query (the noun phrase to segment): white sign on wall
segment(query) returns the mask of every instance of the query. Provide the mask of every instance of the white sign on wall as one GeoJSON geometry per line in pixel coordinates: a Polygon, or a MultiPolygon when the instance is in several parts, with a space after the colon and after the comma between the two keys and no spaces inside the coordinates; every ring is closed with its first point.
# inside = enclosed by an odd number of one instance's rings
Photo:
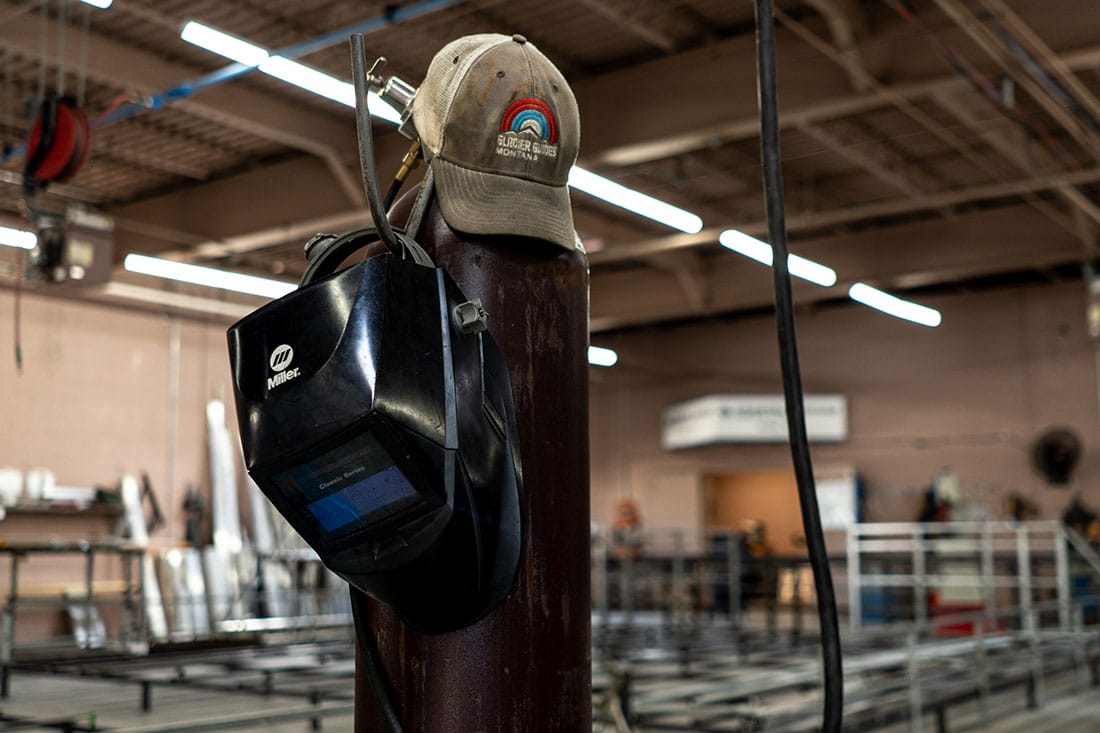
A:
{"type": "MultiPolygon", "coordinates": [[[[663,412],[662,445],[667,451],[717,443],[782,443],[788,440],[785,405],[783,395],[749,394],[730,394],[726,395],[709,395],[668,407],[663,412]]],[[[848,428],[846,397],[838,394],[806,395],[804,401],[808,440],[815,442],[841,442],[847,438],[848,428]]]]}

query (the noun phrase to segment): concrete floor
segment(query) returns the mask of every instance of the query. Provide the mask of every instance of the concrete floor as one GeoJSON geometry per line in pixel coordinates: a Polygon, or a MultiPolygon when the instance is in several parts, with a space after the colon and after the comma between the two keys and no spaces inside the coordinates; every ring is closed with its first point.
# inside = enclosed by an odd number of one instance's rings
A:
{"type": "MultiPolygon", "coordinates": [[[[307,718],[292,722],[269,722],[261,717],[266,714],[273,717],[307,707],[301,702],[229,692],[210,692],[191,688],[159,687],[155,689],[152,713],[142,713],[140,689],[136,684],[27,673],[18,673],[11,678],[11,698],[0,706],[0,711],[8,718],[30,717],[42,720],[47,716],[90,724],[94,715],[96,727],[116,733],[136,733],[173,730],[173,724],[187,724],[191,730],[231,730],[260,733],[303,733],[314,729],[307,718]],[[256,720],[229,726],[226,718],[255,716],[256,720]],[[218,720],[205,728],[195,728],[204,720],[218,720]]],[[[1003,716],[1005,706],[1018,710],[988,726],[981,724],[977,707],[953,709],[949,723],[951,732],[987,731],[991,733],[1097,733],[1100,729],[1100,693],[1094,688],[1077,693],[1068,679],[1048,687],[1046,701],[1038,711],[1024,711],[1022,699],[991,699],[991,705],[1000,706],[995,717],[1003,716]]],[[[342,713],[322,718],[321,731],[352,731],[353,715],[342,713]]],[[[16,730],[36,733],[58,729],[0,722],[0,730],[16,730]]],[[[914,730],[907,723],[890,727],[888,731],[898,733],[914,730]]],[[[926,717],[923,731],[935,731],[935,721],[926,717]]]]}
{"type": "MultiPolygon", "coordinates": [[[[22,727],[10,721],[18,718],[71,720],[114,733],[135,733],[171,730],[173,724],[199,724],[204,720],[214,721],[204,730],[230,730],[272,733],[300,733],[311,730],[309,719],[301,718],[292,722],[269,722],[292,711],[303,711],[310,707],[305,701],[243,693],[199,690],[189,687],[157,686],[152,691],[152,710],[145,714],[141,709],[141,687],[136,683],[17,672],[11,676],[10,699],[0,704],[0,711],[10,722],[0,721],[0,730],[39,731],[58,730],[50,727],[22,727]],[[227,719],[255,717],[254,721],[231,725],[227,719]]],[[[350,731],[354,722],[346,702],[326,706],[332,709],[345,709],[344,713],[323,717],[321,730],[350,731]]]]}
{"type": "MultiPolygon", "coordinates": [[[[950,710],[947,722],[949,733],[1100,733],[1100,689],[1093,687],[1082,689],[1080,682],[1071,673],[1047,679],[1041,705],[1037,710],[1027,710],[1025,700],[1020,694],[994,695],[989,701],[990,723],[983,722],[982,712],[976,703],[957,706],[950,710]]],[[[881,733],[914,733],[918,730],[908,722],[888,728],[881,733]]],[[[936,731],[936,720],[926,715],[919,730],[928,733],[936,731]]]]}
{"type": "Polygon", "coordinates": [[[1051,701],[1038,710],[1019,714],[995,725],[990,730],[999,733],[1095,733],[1100,730],[1100,694],[1095,689],[1051,701]]]}
{"type": "MultiPolygon", "coordinates": [[[[76,722],[76,731],[99,730],[115,733],[175,733],[232,730],[272,733],[296,733],[314,730],[351,731],[354,672],[350,638],[317,644],[216,649],[121,662],[116,669],[87,660],[66,663],[67,675],[25,669],[12,671],[9,698],[0,702],[0,731],[57,731],[60,726],[22,725],[19,720],[76,722]],[[309,693],[318,691],[326,695],[319,727],[312,726],[309,693]],[[142,679],[151,680],[151,712],[142,712],[142,679]],[[89,677],[89,672],[110,670],[131,675],[129,680],[89,677]],[[277,694],[263,695],[265,680],[277,694]],[[180,684],[181,677],[199,684],[180,684]]],[[[782,632],[773,640],[760,629],[746,643],[743,657],[721,644],[729,632],[717,628],[695,640],[700,649],[692,651],[691,675],[685,679],[679,657],[653,657],[654,648],[635,661],[634,701],[636,713],[644,712],[646,697],[705,681],[710,673],[716,674],[715,684],[723,690],[766,678],[775,685],[775,676],[801,657],[809,662],[811,682],[817,680],[816,641],[806,638],[797,646],[782,632]]],[[[1094,686],[1087,671],[1071,667],[1045,676],[1039,696],[1041,707],[1035,711],[1027,710],[1027,697],[1020,685],[989,696],[984,710],[976,701],[950,706],[946,712],[949,732],[991,731],[997,733],[1100,733],[1100,688],[1094,686]]],[[[876,638],[847,646],[849,709],[883,710],[884,698],[873,689],[861,690],[860,655],[878,654],[876,638]]],[[[775,709],[784,709],[784,695],[804,696],[802,720],[788,717],[786,725],[765,730],[812,731],[817,723],[817,692],[803,685],[780,694],[775,709]]],[[[885,733],[923,733],[937,730],[937,722],[930,714],[914,727],[905,715],[908,688],[903,674],[894,693],[902,699],[902,716],[881,729],[885,733]]],[[[950,663],[946,649],[936,649],[938,663],[957,668],[968,663],[965,657],[950,663]]],[[[701,710],[696,697],[684,701],[687,716],[694,718],[701,710]]],[[[645,638],[659,629],[659,624],[647,631],[640,629],[639,646],[647,648],[645,638]]],[[[644,733],[654,721],[642,717],[634,733],[644,733]]],[[[1051,654],[1067,654],[1065,646],[1051,648],[1051,654]]],[[[759,704],[766,707],[768,698],[761,697],[759,704]]]]}

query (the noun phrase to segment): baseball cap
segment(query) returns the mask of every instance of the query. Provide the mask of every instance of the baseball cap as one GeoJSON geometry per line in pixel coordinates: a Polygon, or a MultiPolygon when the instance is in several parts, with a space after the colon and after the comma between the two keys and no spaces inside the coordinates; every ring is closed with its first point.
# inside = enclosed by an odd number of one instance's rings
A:
{"type": "Polygon", "coordinates": [[[576,242],[567,181],[579,147],[579,116],[575,96],[559,70],[532,44],[521,35],[479,34],[457,39],[443,47],[434,58],[412,104],[413,121],[432,168],[439,205],[445,221],[456,231],[477,234],[526,236],[546,240],[573,250],[576,242]]]}

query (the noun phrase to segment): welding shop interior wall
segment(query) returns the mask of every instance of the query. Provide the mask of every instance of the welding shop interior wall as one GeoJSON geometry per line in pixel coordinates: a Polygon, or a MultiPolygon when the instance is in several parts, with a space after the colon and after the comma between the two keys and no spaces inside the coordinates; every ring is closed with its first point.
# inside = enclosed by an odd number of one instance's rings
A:
{"type": "MultiPolygon", "coordinates": [[[[922,489],[938,469],[949,465],[1001,517],[1001,496],[1016,491],[1037,502],[1045,519],[1057,518],[1076,492],[1088,506],[1100,504],[1096,382],[1092,344],[1085,329],[1083,284],[1075,282],[924,299],[946,315],[940,329],[924,329],[850,304],[804,309],[797,315],[807,392],[837,392],[849,398],[849,439],[843,443],[814,445],[815,465],[824,472],[851,465],[867,483],[867,520],[914,519],[922,489]],[[1068,491],[1048,489],[1031,467],[1028,449],[1036,434],[1053,425],[1066,425],[1079,433],[1085,450],[1068,491]]],[[[181,542],[184,535],[181,501],[188,481],[208,492],[205,405],[210,397],[230,397],[223,323],[78,302],[26,292],[22,295],[24,374],[17,375],[11,354],[12,320],[0,320],[0,433],[0,465],[51,468],[63,485],[113,484],[123,472],[148,472],[168,522],[153,538],[181,542]],[[174,398],[171,380],[174,332],[179,329],[179,394],[174,398]]],[[[764,314],[738,319],[598,336],[599,343],[619,349],[621,362],[613,369],[593,369],[591,424],[593,520],[607,526],[618,497],[634,496],[647,527],[699,527],[703,522],[703,486],[707,475],[789,467],[785,445],[722,445],[670,453],[660,449],[660,410],[671,404],[714,392],[779,392],[772,318],[764,314]],[[697,364],[724,365],[706,371],[697,364]]],[[[0,289],[0,310],[11,313],[14,292],[0,289]]],[[[242,493],[242,519],[249,512],[242,493]]]]}
{"type": "MultiPolygon", "coordinates": [[[[12,354],[13,320],[5,317],[0,324],[0,435],[0,465],[22,469],[45,468],[53,471],[60,486],[116,486],[122,475],[147,472],[165,517],[165,526],[153,535],[153,540],[184,542],[184,517],[181,505],[188,482],[210,497],[205,404],[212,397],[232,401],[223,319],[199,320],[45,296],[26,291],[21,294],[23,373],[18,375],[12,354]]],[[[0,536],[41,530],[22,517],[0,524],[0,536]]],[[[13,312],[14,291],[0,289],[0,309],[9,315],[13,312]]],[[[74,519],[69,538],[93,534],[83,518],[74,519]]],[[[104,519],[99,537],[110,536],[113,526],[104,519]]],[[[241,513],[247,517],[247,503],[242,490],[241,513]]],[[[65,534],[65,527],[56,526],[52,534],[65,534]]],[[[49,539],[50,532],[28,538],[49,539]]],[[[236,440],[233,421],[228,424],[236,440]]]]}
{"type": "MultiPolygon", "coordinates": [[[[805,308],[798,313],[798,333],[807,393],[839,393],[848,397],[849,437],[843,444],[813,444],[815,471],[825,474],[853,466],[866,483],[866,521],[913,521],[918,516],[922,493],[938,470],[950,466],[974,503],[987,504],[994,518],[1004,518],[1003,496],[1016,492],[1038,504],[1041,519],[1057,519],[1077,493],[1088,507],[1100,504],[1100,459],[1094,346],[1086,331],[1084,286],[1078,282],[921,298],[944,313],[943,326],[930,330],[850,304],[805,308]],[[1067,491],[1049,488],[1031,466],[1030,446],[1041,431],[1053,426],[1067,426],[1080,435],[1084,451],[1067,491]]],[[[633,497],[646,528],[699,527],[704,523],[704,487],[708,476],[789,467],[786,444],[717,445],[669,453],[660,447],[661,410],[672,404],[713,393],[780,393],[773,317],[765,315],[601,336],[600,343],[619,350],[619,366],[598,372],[592,384],[592,520],[609,527],[617,500],[633,497]]]]}

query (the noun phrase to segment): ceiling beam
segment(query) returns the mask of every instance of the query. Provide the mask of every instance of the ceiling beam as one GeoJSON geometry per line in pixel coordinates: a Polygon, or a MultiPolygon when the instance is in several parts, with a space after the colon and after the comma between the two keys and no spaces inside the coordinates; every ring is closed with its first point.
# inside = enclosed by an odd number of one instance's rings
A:
{"type": "MultiPolygon", "coordinates": [[[[717,143],[750,139],[759,135],[759,122],[754,100],[751,58],[751,49],[740,49],[733,41],[717,44],[710,56],[687,53],[639,66],[636,71],[618,72],[601,77],[599,84],[576,84],[588,119],[601,119],[606,112],[612,120],[650,114],[652,121],[642,139],[619,138],[602,141],[586,139],[583,154],[586,164],[631,165],[713,147],[717,143]],[[702,91],[705,96],[728,97],[731,89],[742,89],[750,105],[728,101],[723,114],[699,109],[691,94],[680,97],[673,86],[677,72],[692,80],[692,84],[703,85],[696,77],[718,81],[702,91]],[[660,89],[664,103],[677,114],[653,116],[648,108],[653,101],[643,95],[631,100],[620,94],[602,104],[599,95],[627,84],[630,89],[647,88],[660,89]],[[647,79],[662,81],[651,86],[647,79]]],[[[893,103],[882,95],[845,93],[810,61],[798,67],[808,75],[803,79],[788,80],[782,76],[788,65],[780,64],[782,103],[779,120],[781,127],[788,128],[855,115],[888,106],[893,103]],[[821,93],[807,87],[821,87],[821,93]]],[[[937,93],[969,91],[969,82],[954,74],[913,81],[900,81],[882,86],[893,99],[918,100],[937,93]]],[[[1063,52],[1059,57],[1066,67],[1076,71],[1091,70],[1100,66],[1100,44],[1063,52]]],[[[793,48],[784,53],[782,45],[778,56],[795,55],[793,48]]]]}
{"type": "MultiPolygon", "coordinates": [[[[263,139],[318,156],[327,165],[351,203],[358,204],[363,202],[361,186],[352,172],[356,156],[353,120],[349,112],[343,122],[338,115],[321,115],[230,82],[202,90],[194,95],[174,102],[173,106],[199,118],[218,123],[263,139]]],[[[72,68],[84,68],[90,79],[115,89],[143,94],[156,94],[200,75],[195,69],[171,62],[92,32],[87,43],[87,59],[81,58],[81,44],[68,44],[66,63],[72,68]]],[[[0,47],[32,59],[42,61],[39,18],[22,16],[0,25],[0,47]]],[[[60,31],[56,21],[48,20],[47,32],[55,38],[60,31]]],[[[45,61],[52,64],[56,59],[49,57],[45,61]]]]}
{"type": "MultiPolygon", "coordinates": [[[[917,197],[899,198],[833,209],[789,214],[786,221],[788,232],[813,230],[870,219],[893,216],[973,202],[1018,196],[1053,189],[1063,185],[1080,185],[1100,181],[1100,168],[1091,168],[1074,172],[1026,178],[921,195],[917,197]]],[[[762,221],[750,221],[709,228],[692,235],[674,235],[606,249],[592,254],[589,259],[593,266],[617,262],[646,258],[658,253],[691,248],[716,242],[720,230],[734,228],[753,235],[760,235],[767,231],[766,223],[762,221]]]]}
{"type": "Polygon", "coordinates": [[[1067,109],[1060,104],[1045,88],[1033,79],[1016,59],[1004,48],[1002,40],[967,7],[957,0],[932,0],[936,5],[953,21],[996,63],[1033,97],[1038,104],[1075,140],[1096,159],[1100,159],[1100,143],[1095,132],[1086,126],[1067,109]]]}
{"type": "MultiPolygon", "coordinates": [[[[1031,154],[1022,143],[1022,137],[1006,132],[1002,125],[994,124],[982,116],[978,104],[985,104],[973,95],[955,94],[942,94],[932,97],[942,108],[961,122],[974,134],[982,139],[1003,158],[1019,171],[1025,173],[1037,170],[1048,171],[1059,168],[1053,158],[1040,147],[1031,146],[1031,154]]],[[[1094,228],[1100,224],[1100,208],[1072,184],[1059,184],[1053,188],[1062,199],[1084,214],[1094,228]]],[[[1077,223],[1047,203],[1029,193],[1026,200],[1068,231],[1079,233],[1083,243],[1091,247],[1096,235],[1082,231],[1077,223]]],[[[999,118],[1003,123],[1015,126],[1001,108],[995,107],[999,118]]]]}
{"type": "Polygon", "coordinates": [[[862,29],[863,24],[861,11],[855,0],[807,0],[807,4],[823,17],[828,27],[833,44],[840,54],[841,63],[848,75],[849,81],[854,91],[862,93],[870,90],[862,56],[856,43],[857,29],[862,29]]]}
{"type": "Polygon", "coordinates": [[[1074,72],[1003,0],[981,0],[982,5],[999,19],[1031,53],[1046,65],[1047,69],[1096,120],[1100,120],[1100,99],[1078,78],[1074,72]]]}
{"type": "Polygon", "coordinates": [[[831,123],[828,129],[810,124],[801,125],[797,129],[834,153],[848,160],[869,173],[879,180],[905,195],[914,197],[931,188],[930,182],[916,180],[915,170],[898,157],[893,155],[879,143],[856,131],[849,123],[831,123]]]}
{"type": "Polygon", "coordinates": [[[865,84],[867,89],[872,95],[882,99],[884,103],[893,106],[945,144],[980,169],[985,164],[961,137],[929,115],[910,99],[881,83],[861,66],[853,66],[848,57],[819,37],[803,25],[781,10],[777,8],[775,12],[776,17],[798,37],[823,54],[827,58],[858,76],[865,84]]]}
{"type": "MultiPolygon", "coordinates": [[[[179,239],[159,248],[179,257],[209,259],[248,253],[303,240],[318,231],[340,231],[369,222],[367,209],[332,208],[330,199],[316,185],[316,179],[302,163],[288,163],[281,167],[244,175],[240,180],[223,180],[195,189],[182,202],[174,196],[121,208],[118,213],[126,219],[155,222],[187,232],[189,222],[201,220],[207,228],[203,245],[178,249],[179,239]],[[272,208],[290,211],[289,202],[294,201],[309,213],[293,218],[275,218],[278,224],[248,227],[245,221],[273,220],[272,208]],[[262,185],[271,192],[250,209],[233,204],[246,194],[256,200],[254,185],[262,185]],[[221,216],[228,208],[234,216],[223,222],[221,216]],[[229,201],[232,205],[212,208],[219,201],[229,201]],[[299,182],[297,189],[281,182],[299,182]],[[264,179],[266,186],[252,179],[264,179]]],[[[1100,181],[1100,167],[1081,171],[1017,179],[956,189],[887,199],[859,205],[788,213],[787,230],[794,234],[873,219],[948,208],[972,202],[1017,196],[1026,197],[1036,193],[1100,181]]],[[[588,254],[592,268],[624,261],[647,261],[655,255],[713,245],[723,229],[734,228],[755,236],[765,235],[767,228],[763,220],[748,220],[709,227],[696,234],[675,234],[609,247],[588,254]]],[[[137,239],[138,250],[153,251],[146,239],[137,239]]]]}
{"type": "MultiPolygon", "coordinates": [[[[586,165],[629,165],[705,148],[723,140],[721,134],[734,122],[746,121],[748,134],[757,134],[754,53],[753,37],[740,36],[571,83],[583,116],[582,162],[586,165]],[[686,147],[680,143],[685,137],[691,141],[686,147]]],[[[822,104],[849,91],[843,72],[829,65],[809,63],[796,67],[780,65],[781,112],[791,109],[791,99],[802,105],[822,104]]],[[[780,49],[792,49],[791,34],[780,32],[780,49]]]]}
{"type": "Polygon", "coordinates": [[[627,32],[667,53],[673,53],[676,49],[675,41],[652,24],[648,24],[639,18],[639,5],[644,7],[646,3],[640,3],[635,0],[631,0],[626,3],[617,3],[610,0],[577,0],[581,5],[611,21],[627,32]]]}
{"type": "MultiPolygon", "coordinates": [[[[741,130],[746,137],[756,135],[758,124],[753,111],[751,118],[737,113],[756,107],[754,94],[729,95],[731,80],[738,88],[753,89],[754,74],[751,64],[745,65],[743,55],[751,59],[751,38],[718,42],[705,48],[669,56],[637,67],[580,81],[573,86],[585,112],[584,164],[605,160],[606,153],[631,149],[618,146],[617,130],[629,141],[656,135],[658,146],[668,141],[669,130],[713,130],[712,121],[733,120],[732,127],[741,130]],[[639,87],[661,93],[660,105],[648,95],[637,94],[639,87]],[[714,101],[699,105],[699,94],[714,101]]],[[[847,94],[844,77],[837,69],[811,61],[795,66],[785,65],[787,76],[782,78],[786,105],[781,111],[784,126],[802,121],[806,125],[891,103],[875,94],[846,96],[835,102],[825,101],[838,93],[847,94]]],[[[792,220],[795,230],[848,223],[857,219],[927,209],[939,193],[912,196],[912,205],[895,199],[859,207],[807,213],[792,220]]],[[[360,207],[338,202],[323,209],[288,207],[276,218],[256,223],[252,228],[199,233],[213,239],[260,232],[270,235],[327,214],[340,220],[361,221],[360,207]]],[[[932,89],[947,88],[966,91],[966,81],[953,76],[912,84],[885,88],[883,93],[915,101],[932,89]]],[[[592,264],[635,258],[634,252],[646,253],[644,242],[642,248],[624,245],[593,253],[592,264]]],[[[353,159],[354,130],[350,122],[343,126],[324,115],[305,113],[329,121],[326,130],[341,129],[333,139],[346,140],[353,153],[341,164],[346,173],[353,159]]],[[[1063,57],[1071,69],[1100,62],[1100,46],[1063,57]]],[[[948,203],[931,205],[934,209],[986,196],[988,190],[977,187],[960,192],[946,191],[948,203]]],[[[656,240],[658,252],[712,241],[689,238],[686,246],[678,236],[656,240]]],[[[805,48],[787,32],[781,40],[788,53],[806,58],[805,48]]],[[[1041,185],[1033,190],[1011,191],[1006,195],[1027,195],[1034,190],[1047,190],[1041,185]]],[[[702,149],[714,143],[714,137],[696,141],[702,149]]],[[[748,222],[740,228],[753,230],[761,222],[748,222]]],[[[207,201],[222,208],[222,204],[205,195],[207,201]]],[[[993,170],[979,157],[974,158],[988,170],[993,170]]],[[[962,149],[973,157],[974,151],[964,144],[962,149]]],[[[993,188],[993,195],[1004,193],[1004,188],[993,188]]],[[[202,94],[215,94],[222,90],[216,88],[202,94]]],[[[7,36],[7,29],[0,29],[0,38],[7,36]]],[[[390,140],[386,138],[380,147],[386,149],[390,140]]],[[[231,251],[244,242],[234,242],[231,251]]],[[[717,129],[732,129],[724,124],[717,129]]]]}
{"type": "MultiPolygon", "coordinates": [[[[313,228],[317,219],[338,216],[340,220],[361,223],[370,221],[365,208],[348,205],[324,164],[315,157],[301,156],[292,159],[180,189],[166,194],[114,207],[108,213],[120,219],[118,241],[120,249],[156,254],[171,252],[182,255],[194,245],[205,243],[209,248],[222,243],[228,245],[219,256],[229,256],[239,246],[242,251],[256,249],[243,244],[261,239],[271,246],[297,241],[300,234],[296,227],[313,228]],[[232,245],[230,239],[247,234],[232,245]]],[[[399,159],[379,156],[379,171],[395,171],[399,159]]],[[[322,226],[306,233],[306,238],[327,228],[322,226]]]]}
{"type": "MultiPolygon", "coordinates": [[[[973,212],[947,220],[940,219],[894,227],[887,238],[873,230],[798,243],[800,252],[837,270],[839,281],[835,287],[821,288],[797,279],[792,281],[796,303],[803,305],[822,300],[844,298],[848,286],[855,281],[867,281],[884,288],[899,289],[1075,262],[1082,256],[1082,246],[1072,234],[1050,226],[1046,219],[1029,207],[1022,205],[994,211],[973,212]]],[[[593,270],[591,282],[591,331],[596,332],[649,323],[697,317],[693,306],[666,273],[648,267],[623,271],[593,270]]],[[[743,257],[728,253],[713,243],[714,252],[703,271],[709,295],[708,314],[768,307],[773,302],[770,269],[743,257]]]]}
{"type": "Polygon", "coordinates": [[[709,307],[709,285],[706,275],[706,266],[701,255],[697,251],[675,255],[668,253],[647,259],[647,263],[658,269],[670,273],[676,280],[688,305],[694,314],[699,315],[706,313],[709,307]]]}

